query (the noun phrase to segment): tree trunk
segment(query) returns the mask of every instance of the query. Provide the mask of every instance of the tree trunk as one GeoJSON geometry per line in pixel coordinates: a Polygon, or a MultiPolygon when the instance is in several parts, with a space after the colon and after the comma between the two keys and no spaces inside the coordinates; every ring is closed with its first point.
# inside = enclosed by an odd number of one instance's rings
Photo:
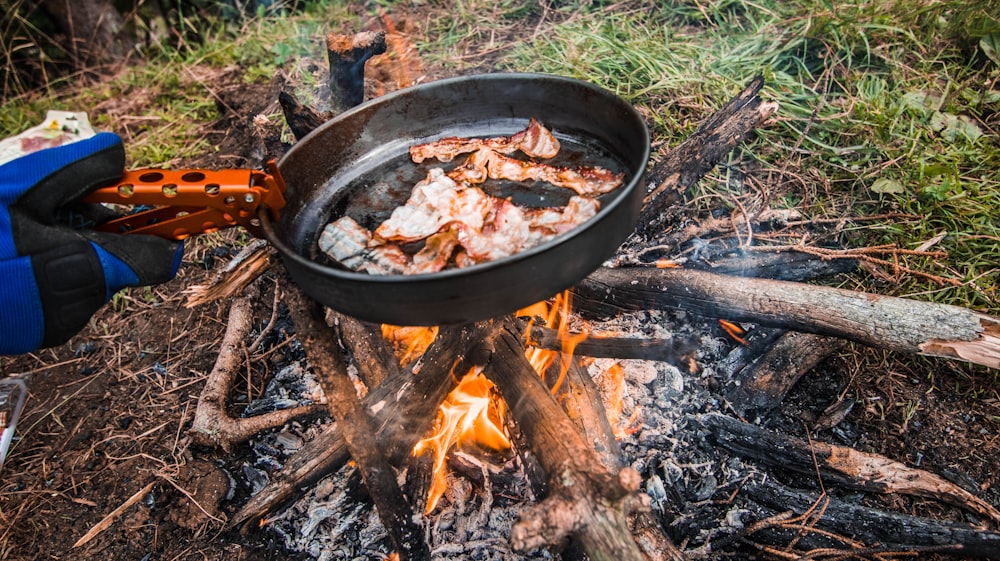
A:
{"type": "Polygon", "coordinates": [[[68,43],[66,48],[77,68],[93,65],[116,63],[122,61],[135,44],[134,39],[125,29],[125,21],[110,0],[41,0],[40,4],[53,20],[57,26],[65,35],[68,43]]]}

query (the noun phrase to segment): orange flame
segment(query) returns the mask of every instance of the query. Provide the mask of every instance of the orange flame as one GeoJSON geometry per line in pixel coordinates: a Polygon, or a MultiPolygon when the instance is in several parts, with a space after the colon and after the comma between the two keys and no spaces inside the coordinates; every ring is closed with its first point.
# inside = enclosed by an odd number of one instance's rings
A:
{"type": "Polygon", "coordinates": [[[525,354],[534,369],[543,377],[556,360],[560,358],[560,374],[550,390],[553,394],[557,393],[571,364],[572,357],[577,345],[588,338],[588,332],[584,330],[577,334],[572,334],[569,329],[569,323],[571,308],[571,292],[567,290],[555,296],[551,305],[545,302],[540,302],[519,310],[515,314],[521,317],[529,317],[529,323],[525,332],[526,342],[525,354]],[[543,326],[557,330],[561,344],[561,352],[535,347],[529,347],[531,328],[539,317],[542,321],[543,326]]]}
{"type": "Polygon", "coordinates": [[[600,392],[605,408],[608,420],[612,428],[615,437],[621,439],[640,430],[642,426],[642,420],[640,415],[641,409],[637,404],[628,418],[623,418],[625,399],[625,372],[620,363],[614,362],[595,378],[595,382],[600,392]]]}
{"type": "Polygon", "coordinates": [[[381,328],[384,339],[392,344],[397,358],[401,365],[406,365],[422,355],[437,336],[438,326],[430,327],[397,326],[386,324],[382,324],[381,328]]]}
{"type": "MultiPolygon", "coordinates": [[[[481,372],[478,366],[468,372],[440,406],[434,433],[417,443],[412,451],[415,456],[429,451],[433,453],[433,467],[425,514],[433,512],[447,488],[446,456],[453,446],[476,446],[501,451],[509,449],[511,444],[503,429],[502,420],[506,410],[505,402],[493,391],[494,386],[481,372]]],[[[560,373],[551,391],[556,394],[570,366],[575,347],[587,337],[587,333],[570,334],[569,327],[571,301],[570,292],[566,291],[553,299],[552,303],[540,302],[518,311],[516,315],[531,317],[526,336],[530,336],[531,325],[539,318],[546,327],[557,330],[561,341],[561,351],[526,347],[526,357],[541,377],[560,358],[560,373]]],[[[417,328],[403,328],[383,325],[383,335],[394,344],[401,361],[410,360],[423,353],[437,332],[435,327],[433,333],[419,332],[417,328]]]]}
{"type": "Polygon", "coordinates": [[[499,451],[508,450],[511,444],[503,429],[501,420],[505,412],[504,402],[493,395],[494,386],[481,372],[480,367],[473,367],[463,378],[457,387],[452,391],[439,408],[436,433],[417,443],[413,450],[415,456],[431,450],[434,455],[432,479],[424,514],[434,511],[438,501],[447,488],[446,461],[448,451],[454,446],[476,445],[499,451]]]}
{"type": "Polygon", "coordinates": [[[727,334],[742,345],[747,346],[748,344],[747,340],[742,337],[746,333],[743,328],[736,324],[720,318],[718,321],[720,325],[727,334]]]}

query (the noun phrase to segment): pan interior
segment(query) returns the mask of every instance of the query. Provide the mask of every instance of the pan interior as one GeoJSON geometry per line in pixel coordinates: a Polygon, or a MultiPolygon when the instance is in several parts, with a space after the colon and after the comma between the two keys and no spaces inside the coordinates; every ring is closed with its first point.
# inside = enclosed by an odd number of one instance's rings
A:
{"type": "MultiPolygon", "coordinates": [[[[318,196],[308,207],[321,216],[308,222],[317,225],[313,231],[305,233],[306,257],[320,264],[342,267],[320,251],[316,242],[325,224],[344,216],[349,216],[371,232],[389,218],[394,209],[405,204],[415,184],[424,179],[432,168],[441,168],[447,172],[462,164],[468,155],[463,153],[447,163],[429,159],[419,164],[412,162],[408,152],[409,146],[432,140],[428,139],[381,147],[376,157],[367,157],[341,169],[321,189],[315,190],[318,196]]],[[[552,158],[538,161],[549,165],[570,167],[599,166],[617,173],[625,171],[624,186],[631,180],[631,173],[623,159],[591,136],[575,135],[563,131],[553,130],[561,145],[559,154],[552,158]]],[[[477,186],[489,195],[509,199],[515,204],[524,208],[561,207],[575,194],[572,190],[537,181],[520,182],[490,179],[477,186]]],[[[500,128],[495,122],[471,134],[468,126],[454,133],[446,132],[436,138],[448,136],[479,137],[508,136],[522,130],[527,124],[526,119],[511,120],[500,128]]],[[[623,188],[601,196],[602,208],[616,197],[623,188]]],[[[510,156],[522,160],[528,160],[527,156],[518,152],[510,156]]]]}

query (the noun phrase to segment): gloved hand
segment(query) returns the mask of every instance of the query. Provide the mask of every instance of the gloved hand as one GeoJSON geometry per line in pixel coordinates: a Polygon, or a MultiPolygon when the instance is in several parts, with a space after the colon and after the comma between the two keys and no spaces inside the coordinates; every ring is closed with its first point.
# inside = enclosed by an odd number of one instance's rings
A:
{"type": "Polygon", "coordinates": [[[67,216],[78,221],[83,214],[76,212],[73,203],[93,189],[107,185],[120,178],[124,169],[125,155],[121,140],[116,134],[100,133],[93,137],[64,146],[41,150],[0,165],[0,354],[17,354],[63,343],[85,326],[91,316],[121,288],[166,282],[176,274],[182,252],[182,244],[151,236],[101,233],[88,229],[75,229],[68,224],[67,216]]]}

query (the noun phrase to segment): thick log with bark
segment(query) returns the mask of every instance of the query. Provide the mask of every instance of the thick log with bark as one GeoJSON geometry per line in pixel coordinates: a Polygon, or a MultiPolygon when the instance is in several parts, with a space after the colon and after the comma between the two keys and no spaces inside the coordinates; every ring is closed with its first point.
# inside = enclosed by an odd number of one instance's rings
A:
{"type": "Polygon", "coordinates": [[[560,545],[571,537],[576,539],[592,561],[644,561],[645,557],[632,536],[627,521],[627,514],[648,507],[648,497],[637,493],[641,477],[631,468],[609,471],[592,447],[582,440],[569,419],[524,356],[520,334],[512,317],[506,327],[488,340],[493,355],[484,372],[496,385],[509,407],[512,415],[548,477],[550,496],[525,512],[511,531],[511,543],[515,550],[526,551],[545,545],[560,545]]]}
{"type": "Polygon", "coordinates": [[[587,277],[575,290],[576,308],[593,314],[611,315],[628,310],[659,309],[681,309],[708,317],[756,322],[760,324],[843,338],[867,345],[896,351],[959,359],[1000,369],[1000,319],[960,307],[792,282],[736,277],[682,269],[627,268],[602,268],[587,277]]]}

